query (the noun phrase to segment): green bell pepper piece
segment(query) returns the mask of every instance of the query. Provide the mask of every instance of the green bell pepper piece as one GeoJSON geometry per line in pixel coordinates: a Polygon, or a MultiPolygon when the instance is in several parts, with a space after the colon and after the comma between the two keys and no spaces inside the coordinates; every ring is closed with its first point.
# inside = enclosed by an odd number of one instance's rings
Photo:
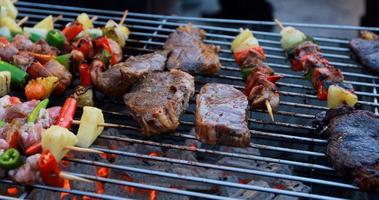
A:
{"type": "Polygon", "coordinates": [[[2,154],[0,156],[0,168],[7,170],[15,169],[16,168],[22,165],[22,161],[21,156],[18,150],[14,149],[15,148],[11,148],[7,150],[2,154]]]}
{"type": "Polygon", "coordinates": [[[11,83],[12,87],[19,88],[23,88],[26,84],[28,80],[28,73],[15,66],[4,61],[0,61],[0,71],[9,71],[11,74],[11,83]]]}
{"type": "Polygon", "coordinates": [[[64,45],[65,41],[65,35],[61,32],[57,30],[50,30],[47,34],[46,39],[49,45],[51,45],[58,48],[58,49],[62,49],[64,45]]]}
{"type": "Polygon", "coordinates": [[[65,66],[66,69],[69,69],[70,68],[71,60],[71,55],[69,52],[68,54],[64,54],[56,57],[55,60],[57,61],[64,66],[65,66]]]}
{"type": "Polygon", "coordinates": [[[0,127],[4,126],[5,122],[1,120],[0,121],[0,127]]]}
{"type": "Polygon", "coordinates": [[[111,53],[109,52],[105,49],[103,49],[98,58],[105,64],[103,65],[107,65],[110,61],[110,60],[112,57],[111,53]]]}
{"type": "Polygon", "coordinates": [[[49,102],[49,99],[45,99],[42,101],[38,103],[40,104],[37,104],[37,105],[32,111],[29,115],[27,119],[27,122],[35,123],[37,120],[39,116],[39,114],[41,110],[42,109],[46,108],[49,102]]]}
{"type": "Polygon", "coordinates": [[[245,80],[247,79],[247,78],[250,74],[252,70],[252,68],[243,68],[241,71],[241,75],[244,81],[245,80]]]}

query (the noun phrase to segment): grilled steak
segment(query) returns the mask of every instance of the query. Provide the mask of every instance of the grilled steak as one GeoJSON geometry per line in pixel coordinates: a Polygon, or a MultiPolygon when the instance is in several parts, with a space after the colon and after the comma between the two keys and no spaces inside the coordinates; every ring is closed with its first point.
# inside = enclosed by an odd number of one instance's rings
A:
{"type": "Polygon", "coordinates": [[[345,175],[354,177],[355,181],[361,190],[366,191],[371,191],[379,188],[379,117],[368,111],[362,110],[357,110],[350,107],[345,106],[329,110],[326,114],[325,121],[328,126],[327,132],[329,135],[329,139],[327,147],[327,154],[336,170],[342,174],[345,175]]]}
{"type": "Polygon", "coordinates": [[[175,32],[171,33],[165,43],[164,48],[171,51],[170,55],[167,62],[167,69],[180,69],[184,71],[188,72],[192,74],[202,74],[211,75],[217,73],[220,69],[221,65],[219,60],[219,56],[218,54],[220,50],[219,46],[204,44],[203,40],[205,37],[205,31],[201,30],[202,29],[193,28],[191,24],[189,24],[183,27],[179,27],[175,32]]]}
{"type": "Polygon", "coordinates": [[[189,99],[194,93],[194,78],[188,73],[177,70],[172,70],[168,72],[150,73],[143,79],[138,82],[132,87],[131,92],[124,95],[124,101],[135,120],[139,123],[143,130],[143,134],[148,136],[163,133],[172,132],[179,126],[179,118],[181,114],[188,106],[189,99]]]}
{"type": "Polygon", "coordinates": [[[204,143],[244,147],[248,146],[250,142],[250,132],[247,125],[248,105],[247,97],[243,93],[229,85],[213,83],[208,83],[202,87],[200,92],[196,98],[196,112],[195,116],[197,137],[204,143]]]}
{"type": "Polygon", "coordinates": [[[91,75],[92,81],[95,87],[99,90],[105,94],[109,96],[116,97],[124,95],[128,90],[137,80],[141,78],[148,73],[154,71],[163,71],[165,67],[165,64],[167,56],[167,51],[156,51],[158,52],[143,55],[135,56],[130,57],[124,62],[119,63],[113,66],[105,72],[101,72],[101,62],[97,66],[95,61],[91,67],[91,75]]]}
{"type": "Polygon", "coordinates": [[[373,33],[366,32],[362,32],[361,38],[356,38],[351,40],[350,43],[350,47],[352,51],[354,54],[363,65],[369,69],[376,72],[379,72],[379,37],[373,33]]]}

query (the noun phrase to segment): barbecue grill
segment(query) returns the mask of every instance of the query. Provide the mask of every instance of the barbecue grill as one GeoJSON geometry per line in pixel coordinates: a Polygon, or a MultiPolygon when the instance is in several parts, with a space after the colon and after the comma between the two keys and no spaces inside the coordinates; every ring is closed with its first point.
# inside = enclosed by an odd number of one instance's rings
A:
{"type": "MultiPolygon", "coordinates": [[[[151,138],[142,138],[139,133],[139,128],[121,102],[98,95],[98,106],[103,110],[107,123],[122,124],[111,131],[104,131],[93,148],[100,150],[117,160],[123,159],[128,164],[121,164],[117,162],[110,162],[95,155],[85,155],[74,153],[72,157],[65,158],[65,163],[70,166],[68,171],[74,174],[95,181],[88,187],[80,186],[80,183],[72,183],[70,188],[58,188],[42,185],[20,186],[7,179],[0,179],[0,188],[16,187],[19,192],[13,198],[8,192],[0,193],[0,199],[11,199],[16,198],[25,199],[40,197],[86,198],[113,199],[138,198],[133,192],[140,191],[139,195],[145,198],[171,199],[234,199],[238,197],[220,192],[220,188],[264,193],[282,197],[293,197],[317,199],[347,199],[365,196],[350,180],[338,175],[328,162],[325,154],[326,136],[318,134],[313,124],[315,114],[327,110],[325,101],[319,101],[309,81],[303,79],[302,73],[292,71],[289,63],[283,55],[280,45],[278,33],[253,31],[266,52],[268,65],[278,73],[287,77],[277,82],[281,95],[280,109],[275,116],[276,121],[272,123],[265,111],[256,110],[250,113],[249,125],[252,135],[251,151],[245,150],[231,150],[227,148],[202,145],[197,141],[192,130],[194,126],[194,97],[190,102],[190,106],[182,117],[180,126],[175,134],[151,138]],[[166,168],[170,167],[194,170],[204,169],[200,172],[214,172],[218,174],[237,174],[248,177],[253,175],[255,181],[270,178],[277,181],[285,180],[298,181],[307,186],[309,190],[290,190],[285,188],[251,184],[238,180],[213,178],[205,173],[192,173],[184,174],[166,168]],[[289,170],[282,172],[262,170],[248,166],[243,167],[232,164],[241,160],[247,162],[274,163],[289,170]],[[94,168],[110,170],[130,174],[129,179],[118,176],[103,176],[99,171],[89,170],[94,168]],[[203,158],[194,160],[179,156],[173,157],[162,155],[160,151],[188,154],[203,158]],[[207,185],[201,189],[187,189],[186,185],[207,185]],[[229,158],[230,165],[213,161],[216,159],[229,158]],[[113,188],[125,188],[130,196],[118,192],[113,188]],[[134,165],[127,162],[133,159],[142,162],[142,165],[134,165]],[[99,183],[104,187],[104,194],[95,189],[99,183]],[[183,187],[174,187],[166,182],[175,182],[183,187]],[[135,178],[145,176],[144,181],[135,178]],[[160,182],[156,179],[167,180],[160,182]]],[[[206,42],[222,46],[221,55],[222,69],[219,75],[209,77],[196,75],[196,92],[206,82],[215,82],[231,84],[239,89],[243,89],[243,81],[229,49],[231,41],[239,31],[239,27],[274,26],[274,22],[198,18],[158,15],[129,12],[126,23],[132,32],[125,52],[126,56],[150,52],[161,48],[168,35],[178,26],[191,22],[196,26],[207,31],[206,42]]],[[[378,77],[365,71],[361,66],[351,59],[347,39],[315,37],[321,46],[323,54],[335,66],[342,69],[346,80],[354,85],[359,99],[359,105],[364,109],[378,113],[378,77]]],[[[17,2],[17,6],[20,12],[19,17],[29,16],[29,20],[26,24],[31,26],[48,15],[64,15],[57,23],[57,29],[65,24],[74,20],[79,13],[84,12],[99,18],[94,22],[95,26],[103,26],[108,19],[120,20],[123,12],[24,2],[17,2]]],[[[378,28],[313,24],[283,23],[308,30],[317,29],[330,29],[353,33],[358,30],[368,30],[379,31],[378,28]]],[[[63,100],[57,98],[56,103],[63,100]]]]}

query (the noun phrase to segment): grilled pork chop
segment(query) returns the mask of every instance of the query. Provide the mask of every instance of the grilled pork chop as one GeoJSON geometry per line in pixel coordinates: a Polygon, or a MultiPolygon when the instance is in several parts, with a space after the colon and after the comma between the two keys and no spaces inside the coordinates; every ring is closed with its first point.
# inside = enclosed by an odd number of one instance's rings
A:
{"type": "Polygon", "coordinates": [[[179,27],[175,32],[171,33],[165,43],[164,48],[171,51],[170,55],[167,61],[167,69],[180,69],[184,71],[188,72],[192,74],[202,74],[211,75],[217,73],[220,69],[221,66],[218,53],[219,55],[220,48],[219,46],[204,44],[203,41],[205,37],[205,31],[197,28],[193,28],[191,24],[187,24],[187,25],[183,27],[179,27]]]}
{"type": "Polygon", "coordinates": [[[365,32],[361,33],[361,38],[356,38],[351,40],[350,43],[350,47],[355,55],[362,64],[366,67],[373,71],[378,72],[379,72],[379,38],[376,34],[369,32],[365,32]]]}
{"type": "Polygon", "coordinates": [[[225,145],[241,147],[245,147],[249,145],[250,141],[250,132],[247,125],[248,105],[247,97],[243,93],[229,85],[213,83],[208,83],[202,87],[200,92],[196,98],[196,112],[195,116],[196,124],[196,130],[197,136],[203,143],[225,145]]]}
{"type": "Polygon", "coordinates": [[[179,126],[179,118],[181,114],[188,106],[189,99],[194,93],[194,78],[188,73],[177,70],[172,70],[168,72],[150,73],[143,79],[138,82],[132,87],[131,92],[124,95],[124,101],[135,120],[139,123],[143,131],[143,134],[149,136],[164,133],[172,132],[179,126]]]}
{"type": "Polygon", "coordinates": [[[360,189],[364,191],[372,191],[379,188],[379,117],[368,111],[362,110],[357,110],[350,107],[345,106],[327,111],[324,121],[328,126],[327,132],[329,135],[329,139],[327,147],[327,154],[336,170],[342,174],[345,175],[354,177],[355,181],[360,189]]]}
{"type": "Polygon", "coordinates": [[[150,72],[157,71],[163,71],[165,67],[165,63],[167,58],[167,51],[156,51],[156,52],[148,54],[136,56],[131,56],[124,62],[119,63],[113,66],[105,72],[101,72],[101,66],[96,65],[95,61],[91,68],[91,75],[92,81],[95,87],[99,90],[105,94],[109,96],[116,97],[124,95],[128,90],[134,83],[145,75],[150,72]]]}

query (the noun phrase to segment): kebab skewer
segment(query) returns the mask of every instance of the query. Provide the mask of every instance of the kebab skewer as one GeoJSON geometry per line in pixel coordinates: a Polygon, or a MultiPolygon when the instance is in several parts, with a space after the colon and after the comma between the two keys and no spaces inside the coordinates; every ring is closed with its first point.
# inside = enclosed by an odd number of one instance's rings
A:
{"type": "Polygon", "coordinates": [[[276,19],[275,21],[281,29],[280,33],[281,37],[281,45],[287,56],[291,62],[293,71],[304,71],[305,78],[311,81],[314,87],[317,91],[317,97],[321,100],[327,100],[328,108],[335,108],[342,104],[346,104],[353,106],[357,103],[358,99],[354,93],[354,89],[352,85],[344,81],[344,77],[341,71],[332,66],[327,59],[322,56],[319,45],[317,45],[312,37],[306,35],[293,27],[284,27],[280,21],[276,19]]]}
{"type": "Polygon", "coordinates": [[[241,31],[232,42],[231,49],[234,55],[236,62],[240,67],[242,76],[245,81],[245,94],[248,98],[253,109],[266,109],[268,112],[272,121],[274,120],[273,112],[277,111],[279,106],[279,93],[277,88],[275,82],[283,76],[275,75],[273,70],[269,67],[263,63],[265,59],[265,54],[257,39],[253,35],[251,31],[247,29],[243,30],[241,28],[241,31]]]}

